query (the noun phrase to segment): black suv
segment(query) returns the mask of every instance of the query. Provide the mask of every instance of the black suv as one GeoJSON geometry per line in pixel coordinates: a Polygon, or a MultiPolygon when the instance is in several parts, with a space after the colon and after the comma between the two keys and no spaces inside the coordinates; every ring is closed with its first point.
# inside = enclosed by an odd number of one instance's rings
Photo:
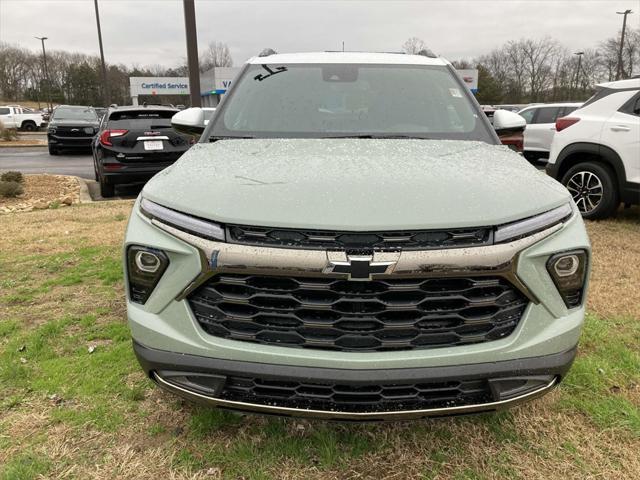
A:
{"type": "Polygon", "coordinates": [[[93,138],[98,130],[99,123],[99,119],[95,111],[92,107],[84,106],[74,106],[62,105],[55,108],[52,114],[47,131],[48,147],[50,155],[57,155],[61,149],[90,149],[93,138]]]}
{"type": "Polygon", "coordinates": [[[122,107],[109,108],[102,120],[98,134],[93,144],[93,151],[95,178],[100,184],[102,197],[113,197],[116,184],[124,184],[145,182],[158,172],[175,162],[191,146],[192,138],[174,131],[171,126],[171,117],[180,110],[161,106],[126,106],[122,107]]]}

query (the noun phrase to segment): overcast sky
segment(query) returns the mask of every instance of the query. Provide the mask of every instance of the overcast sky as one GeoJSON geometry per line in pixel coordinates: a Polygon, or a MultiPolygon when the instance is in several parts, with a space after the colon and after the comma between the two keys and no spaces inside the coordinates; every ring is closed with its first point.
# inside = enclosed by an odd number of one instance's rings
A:
{"type": "MultiPolygon", "coordinates": [[[[629,17],[630,27],[640,27],[640,2],[636,0],[522,0],[375,1],[328,0],[324,1],[274,1],[264,0],[242,1],[195,0],[199,43],[201,49],[211,40],[227,42],[236,65],[268,46],[282,52],[340,49],[344,40],[346,50],[398,51],[409,36],[421,37],[433,51],[451,60],[470,58],[485,53],[511,39],[552,36],[572,50],[594,47],[601,40],[614,35],[620,29],[622,16],[614,13],[631,7],[635,13],[629,17]]],[[[180,64],[186,56],[182,0],[99,0],[106,62],[143,65],[162,64],[169,66],[180,64]]],[[[48,36],[47,48],[98,54],[98,47],[93,0],[0,0],[0,40],[34,49],[39,48],[39,42],[33,36],[48,36]]]]}

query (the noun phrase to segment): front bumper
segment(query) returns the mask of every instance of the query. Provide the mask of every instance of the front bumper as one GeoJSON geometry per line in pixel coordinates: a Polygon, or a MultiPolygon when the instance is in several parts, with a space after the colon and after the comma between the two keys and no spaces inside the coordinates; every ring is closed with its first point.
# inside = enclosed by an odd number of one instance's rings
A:
{"type": "Polygon", "coordinates": [[[168,352],[147,348],[134,341],[134,351],[145,372],[162,388],[190,400],[229,409],[278,415],[322,418],[330,420],[398,420],[494,411],[510,407],[541,396],[557,385],[567,372],[575,356],[576,348],[557,354],[500,362],[422,368],[349,370],[240,362],[168,352]],[[455,390],[452,384],[461,384],[465,382],[479,382],[485,386],[487,394],[475,403],[457,404],[448,397],[443,397],[440,402],[431,400],[415,401],[420,396],[419,389],[434,385],[433,391],[455,390]],[[257,379],[262,391],[271,390],[272,394],[241,397],[228,384],[237,377],[257,379]],[[332,396],[330,400],[320,401],[313,393],[314,388],[320,390],[320,397],[332,396]],[[396,392],[396,397],[385,396],[384,391],[396,392]],[[342,402],[333,401],[335,397],[342,397],[342,402]],[[332,388],[338,392],[326,394],[332,388]]]}
{"type": "Polygon", "coordinates": [[[93,135],[84,137],[80,136],[68,137],[50,134],[47,134],[48,144],[57,148],[64,149],[71,149],[75,148],[82,149],[90,149],[93,139],[93,135]]]}

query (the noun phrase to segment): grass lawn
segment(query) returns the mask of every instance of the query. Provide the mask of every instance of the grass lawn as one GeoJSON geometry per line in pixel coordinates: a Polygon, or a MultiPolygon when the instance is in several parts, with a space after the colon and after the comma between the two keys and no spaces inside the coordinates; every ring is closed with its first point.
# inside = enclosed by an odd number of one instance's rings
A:
{"type": "Polygon", "coordinates": [[[402,423],[357,425],[245,416],[193,406],[157,389],[143,375],[132,353],[125,313],[120,248],[131,201],[79,205],[64,209],[0,215],[0,479],[63,478],[171,478],[320,479],[355,478],[493,479],[640,478],[640,209],[626,210],[615,220],[588,224],[595,252],[588,316],[577,359],[567,379],[551,395],[503,413],[402,423]]]}

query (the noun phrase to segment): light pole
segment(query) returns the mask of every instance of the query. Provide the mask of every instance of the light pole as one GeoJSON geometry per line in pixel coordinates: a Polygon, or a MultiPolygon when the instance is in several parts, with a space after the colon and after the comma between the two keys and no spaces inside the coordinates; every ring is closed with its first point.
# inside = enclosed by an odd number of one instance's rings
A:
{"type": "Polygon", "coordinates": [[[101,59],[102,89],[103,103],[103,107],[108,107],[110,103],[109,88],[108,89],[106,66],[104,56],[103,45],[102,40],[100,20],[99,14],[98,1],[94,0],[95,11],[99,44],[100,55],[101,59]]]}
{"type": "MultiPolygon", "coordinates": [[[[580,51],[578,52],[573,52],[575,53],[573,54],[578,56],[578,62],[575,77],[575,84],[577,90],[579,87],[579,77],[580,73],[582,56],[584,55],[584,51],[580,51]]],[[[572,90],[571,94],[573,94],[573,87],[572,90]]]]}
{"type": "Polygon", "coordinates": [[[192,107],[201,107],[200,84],[200,74],[198,57],[196,24],[194,0],[183,0],[187,49],[187,61],[189,76],[189,85],[191,104],[192,107]]]}
{"type": "Polygon", "coordinates": [[[48,72],[46,53],[45,45],[44,41],[48,39],[48,37],[37,37],[33,37],[40,40],[42,45],[43,57],[44,69],[44,73],[46,85],[46,99],[47,97],[49,111],[51,112],[52,108],[52,105],[50,91],[50,84],[48,72]]]}
{"type": "Polygon", "coordinates": [[[620,42],[618,57],[618,62],[616,74],[616,80],[619,80],[623,73],[623,61],[622,59],[623,55],[624,41],[626,26],[627,15],[632,13],[632,10],[628,9],[623,12],[615,12],[618,14],[623,15],[623,23],[620,42]]]}

